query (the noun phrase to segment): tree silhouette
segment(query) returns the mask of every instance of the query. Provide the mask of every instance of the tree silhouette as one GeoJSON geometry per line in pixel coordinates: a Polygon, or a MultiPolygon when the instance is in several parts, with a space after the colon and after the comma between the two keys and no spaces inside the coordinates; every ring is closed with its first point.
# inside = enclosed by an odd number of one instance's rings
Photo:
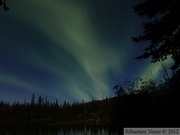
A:
{"type": "Polygon", "coordinates": [[[117,84],[119,85],[116,85],[112,88],[116,90],[116,94],[118,98],[119,97],[123,95],[126,95],[126,93],[124,89],[121,84],[117,84]]]}
{"type": "Polygon", "coordinates": [[[6,12],[9,8],[8,6],[7,8],[6,1],[7,0],[0,0],[0,6],[3,6],[3,8],[6,12]]]}
{"type": "Polygon", "coordinates": [[[180,17],[178,14],[180,10],[179,6],[180,6],[178,0],[146,0],[145,2],[139,3],[133,7],[135,13],[136,13],[141,17],[145,17],[144,21],[145,20],[146,20],[143,24],[144,32],[142,35],[135,37],[132,38],[133,41],[138,43],[142,43],[147,42],[145,43],[149,44],[144,50],[144,54],[140,56],[136,57],[136,59],[140,60],[144,59],[151,58],[151,62],[156,62],[162,60],[166,60],[169,55],[171,56],[174,61],[174,63],[171,68],[174,71],[178,71],[180,68],[180,21],[180,17]]]}
{"type": "Polygon", "coordinates": [[[35,94],[33,93],[31,100],[31,105],[35,105],[35,94]]]}
{"type": "Polygon", "coordinates": [[[43,104],[43,99],[40,95],[38,98],[37,104],[39,105],[37,106],[42,106],[43,104]]]}

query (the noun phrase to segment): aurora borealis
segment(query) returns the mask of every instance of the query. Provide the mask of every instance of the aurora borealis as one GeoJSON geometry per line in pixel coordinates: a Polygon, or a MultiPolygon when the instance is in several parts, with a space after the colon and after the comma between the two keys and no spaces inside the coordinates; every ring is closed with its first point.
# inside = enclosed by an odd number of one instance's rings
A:
{"type": "Polygon", "coordinates": [[[0,100],[11,102],[17,100],[21,102],[30,100],[33,92],[37,95],[48,96],[48,99],[53,100],[58,99],[61,103],[65,100],[70,102],[77,101],[89,101],[92,99],[100,99],[114,95],[112,88],[115,84],[126,79],[132,79],[145,76],[150,70],[154,78],[162,75],[161,68],[161,64],[149,64],[149,60],[139,62],[133,58],[141,54],[144,46],[136,45],[131,41],[131,37],[139,35],[142,31],[141,19],[132,11],[132,6],[138,2],[133,0],[52,0],[14,0],[6,2],[10,9],[6,12],[0,10],[0,67],[0,100]]]}

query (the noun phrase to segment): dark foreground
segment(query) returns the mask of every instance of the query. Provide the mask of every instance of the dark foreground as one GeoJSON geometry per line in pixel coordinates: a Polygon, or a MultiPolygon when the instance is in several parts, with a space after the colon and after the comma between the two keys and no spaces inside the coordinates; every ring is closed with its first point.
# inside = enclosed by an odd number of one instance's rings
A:
{"type": "Polygon", "coordinates": [[[85,103],[83,102],[70,104],[65,101],[63,104],[59,104],[58,101],[51,103],[45,98],[39,97],[35,103],[35,95],[33,94],[32,98],[31,103],[25,103],[21,104],[16,101],[12,106],[2,101],[0,103],[0,123],[1,127],[6,126],[16,127],[17,123],[20,125],[24,125],[24,123],[31,125],[38,124],[36,125],[51,126],[70,126],[75,125],[98,126],[108,126],[112,127],[116,129],[121,129],[124,127],[179,127],[180,125],[178,120],[180,119],[179,102],[180,104],[180,92],[178,86],[167,89],[167,86],[161,85],[157,85],[151,82],[142,87],[140,90],[132,89],[134,90],[128,93],[125,93],[122,88],[118,89],[118,93],[117,97],[109,98],[99,101],[92,100],[91,102],[85,103]]]}

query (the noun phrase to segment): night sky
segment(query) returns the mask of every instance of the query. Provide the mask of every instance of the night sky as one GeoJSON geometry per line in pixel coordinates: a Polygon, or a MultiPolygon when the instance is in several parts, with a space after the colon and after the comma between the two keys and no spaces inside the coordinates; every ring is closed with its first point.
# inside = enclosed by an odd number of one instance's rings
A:
{"type": "Polygon", "coordinates": [[[26,101],[29,102],[33,93],[35,93],[36,98],[40,95],[44,97],[47,95],[48,99],[52,101],[57,100],[62,103],[65,100],[69,102],[80,101],[84,100],[86,102],[94,99],[99,100],[108,97],[114,96],[113,86],[118,83],[128,79],[133,79],[146,76],[148,72],[152,72],[152,76],[156,78],[163,75],[160,63],[154,64],[149,63],[150,60],[140,61],[133,59],[143,53],[144,45],[139,45],[132,42],[131,37],[136,36],[142,33],[142,20],[132,11],[132,6],[137,4],[138,0],[10,0],[6,2],[10,9],[7,13],[0,6],[0,100],[8,102],[13,102],[16,100],[20,102],[26,101]]]}

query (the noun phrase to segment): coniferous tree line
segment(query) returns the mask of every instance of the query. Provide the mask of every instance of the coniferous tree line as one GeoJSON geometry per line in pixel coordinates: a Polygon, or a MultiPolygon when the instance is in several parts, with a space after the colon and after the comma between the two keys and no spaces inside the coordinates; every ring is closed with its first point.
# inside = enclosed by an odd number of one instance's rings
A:
{"type": "Polygon", "coordinates": [[[59,104],[57,99],[55,102],[50,102],[47,97],[47,95],[44,99],[42,96],[39,96],[36,101],[35,94],[32,94],[31,102],[29,104],[28,102],[20,103],[16,101],[11,105],[2,101],[0,103],[0,123],[6,122],[27,121],[42,121],[46,122],[55,121],[61,122],[70,121],[90,121],[88,122],[95,121],[99,121],[106,118],[107,121],[109,118],[108,111],[106,110],[108,106],[110,107],[109,102],[111,101],[106,98],[104,101],[101,102],[93,100],[91,102],[87,103],[86,103],[82,101],[81,103],[75,102],[71,104],[69,102],[65,101],[63,103],[59,104]]]}

